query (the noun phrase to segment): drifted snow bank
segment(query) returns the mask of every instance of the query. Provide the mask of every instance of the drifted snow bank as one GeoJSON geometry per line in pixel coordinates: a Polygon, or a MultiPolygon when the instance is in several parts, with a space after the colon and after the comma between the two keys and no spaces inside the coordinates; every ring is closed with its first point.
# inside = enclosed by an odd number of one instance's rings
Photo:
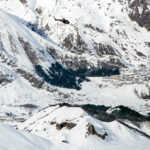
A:
{"type": "Polygon", "coordinates": [[[51,146],[52,148],[52,143],[49,141],[43,138],[30,134],[26,132],[21,132],[17,131],[11,127],[10,126],[1,124],[0,127],[0,150],[13,150],[11,149],[18,150],[36,150],[48,150],[51,146]]]}
{"type": "Polygon", "coordinates": [[[0,150],[77,150],[72,146],[64,144],[58,145],[54,145],[53,143],[48,140],[43,138],[26,132],[20,131],[18,131],[11,127],[7,125],[1,124],[0,125],[0,150]]]}

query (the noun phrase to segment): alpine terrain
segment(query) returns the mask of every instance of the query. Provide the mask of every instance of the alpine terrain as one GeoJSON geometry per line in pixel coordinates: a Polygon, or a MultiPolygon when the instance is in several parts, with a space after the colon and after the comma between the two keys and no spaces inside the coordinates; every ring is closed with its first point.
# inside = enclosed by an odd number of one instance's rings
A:
{"type": "Polygon", "coordinates": [[[110,149],[121,150],[129,149],[150,150],[150,0],[0,0],[0,150],[32,150],[46,150],[50,149],[55,150],[97,150],[101,149],[106,150],[110,149]]]}

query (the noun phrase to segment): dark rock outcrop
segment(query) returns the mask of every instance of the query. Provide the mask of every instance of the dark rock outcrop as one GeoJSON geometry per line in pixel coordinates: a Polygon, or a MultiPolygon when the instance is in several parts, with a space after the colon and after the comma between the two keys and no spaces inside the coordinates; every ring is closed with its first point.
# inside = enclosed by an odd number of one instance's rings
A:
{"type": "Polygon", "coordinates": [[[107,135],[107,133],[101,134],[97,132],[92,124],[88,124],[88,130],[89,134],[94,135],[95,135],[100,138],[104,140],[107,135]]]}
{"type": "Polygon", "coordinates": [[[76,126],[76,124],[67,122],[62,122],[64,123],[59,123],[61,124],[57,123],[56,125],[56,129],[59,130],[60,130],[65,127],[69,130],[70,130],[76,126]]]}
{"type": "Polygon", "coordinates": [[[145,27],[149,32],[150,30],[150,10],[148,8],[148,0],[134,0],[134,2],[133,0],[131,4],[131,1],[129,7],[133,10],[129,15],[132,20],[137,22],[141,27],[145,27]],[[142,10],[141,12],[138,10],[142,10]]]}

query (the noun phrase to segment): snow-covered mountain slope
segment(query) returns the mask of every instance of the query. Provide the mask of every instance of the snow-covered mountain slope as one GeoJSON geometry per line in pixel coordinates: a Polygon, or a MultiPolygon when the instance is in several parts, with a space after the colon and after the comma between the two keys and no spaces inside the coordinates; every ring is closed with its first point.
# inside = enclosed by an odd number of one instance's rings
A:
{"type": "Polygon", "coordinates": [[[143,76],[144,79],[141,80],[141,78],[135,76],[135,74],[127,74],[125,75],[115,76],[109,77],[105,77],[101,78],[97,77],[93,77],[89,78],[91,82],[83,82],[81,91],[68,90],[66,89],[60,89],[61,93],[66,93],[66,95],[72,95],[70,98],[66,99],[60,99],[59,103],[60,102],[66,102],[72,104],[72,103],[77,104],[92,104],[109,106],[114,107],[120,105],[122,105],[133,109],[143,114],[148,114],[150,111],[150,103],[149,99],[150,91],[150,87],[148,86],[148,82],[145,80],[150,76],[148,75],[143,76]]]}
{"type": "MultiPolygon", "coordinates": [[[[92,150],[99,150],[100,146],[103,150],[112,149],[118,150],[122,149],[124,150],[128,148],[130,150],[134,149],[141,150],[139,149],[149,150],[150,144],[150,139],[144,135],[138,132],[123,125],[116,121],[108,122],[103,122],[93,118],[80,108],[78,107],[68,107],[64,106],[62,107],[58,106],[52,106],[42,110],[20,125],[18,125],[19,129],[16,130],[9,126],[4,124],[0,124],[0,150],[11,150],[13,149],[18,150],[22,149],[23,150],[50,150],[48,149],[55,150],[87,150],[85,149],[92,150]],[[27,130],[26,131],[20,130],[21,129],[27,130]]],[[[145,126],[145,130],[149,128],[145,126]]]]}
{"type": "Polygon", "coordinates": [[[1,48],[0,55],[0,61],[2,68],[6,67],[6,71],[8,67],[8,76],[12,76],[16,73],[16,78],[18,74],[22,76],[30,82],[36,87],[39,88],[43,85],[44,81],[53,85],[61,86],[62,87],[75,88],[79,88],[75,73],[73,71],[65,69],[63,66],[56,62],[56,61],[50,53],[46,48],[46,46],[48,46],[52,49],[56,49],[59,51],[64,51],[60,48],[45,35],[41,35],[39,30],[35,31],[38,33],[33,32],[32,29],[33,26],[15,16],[12,15],[2,10],[0,10],[0,21],[1,19],[0,28],[0,50],[1,48]],[[10,73],[13,72],[12,74],[10,73]]]}
{"type": "Polygon", "coordinates": [[[19,149],[26,150],[60,150],[77,150],[74,146],[70,145],[63,144],[63,143],[59,145],[56,145],[49,140],[46,139],[32,134],[28,132],[22,131],[18,131],[13,128],[9,126],[4,124],[0,124],[0,150],[21,150],[19,149]]]}
{"type": "Polygon", "coordinates": [[[30,150],[28,149],[37,150],[48,150],[53,146],[51,142],[43,138],[30,134],[26,132],[17,131],[11,127],[7,125],[1,124],[0,125],[0,150],[10,150],[14,149],[17,150],[23,149],[21,150],[30,150]]]}
{"type": "MultiPolygon", "coordinates": [[[[130,19],[135,10],[134,1],[126,1],[98,0],[94,2],[90,0],[86,1],[50,0],[33,0],[0,0],[0,60],[0,94],[0,103],[1,109],[0,114],[5,118],[8,116],[4,114],[10,112],[19,117],[19,114],[26,114],[28,117],[28,111],[19,105],[32,104],[36,106],[40,109],[50,104],[64,102],[79,104],[85,104],[87,103],[99,105],[105,105],[114,107],[118,105],[123,105],[145,114],[149,113],[150,100],[150,86],[148,86],[150,61],[149,58],[149,49],[150,35],[149,31],[139,25],[130,19]],[[92,82],[84,82],[80,91],[58,88],[51,85],[79,89],[79,82],[83,81],[76,77],[76,76],[85,74],[95,76],[101,75],[103,76],[107,75],[118,74],[118,76],[114,76],[101,78],[90,78],[92,82]],[[63,24],[54,20],[53,16],[57,18],[64,18],[70,21],[69,25],[63,24]],[[67,68],[75,70],[80,69],[76,72],[67,69],[67,68]],[[128,68],[138,69],[132,71],[128,68]],[[124,66],[128,67],[123,71],[124,66]],[[117,67],[121,68],[119,71],[117,67]]],[[[140,10],[144,9],[141,2],[138,7],[140,10]]],[[[149,4],[148,4],[145,12],[149,12],[149,4]]]]}
{"type": "MultiPolygon", "coordinates": [[[[134,14],[135,7],[134,1],[104,0],[98,0],[93,2],[92,0],[85,1],[51,0],[52,1],[46,0],[43,1],[37,0],[32,1],[30,0],[21,1],[17,0],[15,2],[12,0],[6,1],[2,1],[0,7],[25,20],[31,22],[35,24],[40,28],[44,30],[48,35],[54,41],[64,49],[71,52],[73,55],[63,54],[54,50],[50,50],[53,55],[58,61],[62,63],[69,68],[75,69],[87,69],[87,73],[90,74],[88,69],[93,70],[97,69],[101,67],[111,68],[118,67],[132,67],[136,68],[143,67],[148,67],[150,60],[150,49],[149,45],[150,41],[150,33],[146,29],[141,27],[135,22],[130,19],[134,14]],[[58,19],[64,18],[70,21],[70,25],[65,25],[60,22],[56,22],[53,17],[60,18],[58,19]],[[15,4],[12,6],[11,4],[15,4]]],[[[139,1],[138,7],[140,13],[142,11],[143,5],[139,1]]],[[[150,8],[150,4],[145,1],[147,5],[145,12],[149,12],[150,8]]],[[[143,18],[148,19],[148,16],[143,16],[143,18]]],[[[142,14],[140,17],[142,18],[142,14]]]]}
{"type": "Polygon", "coordinates": [[[10,110],[6,109],[8,105],[14,107],[17,105],[29,103],[34,103],[35,105],[39,105],[42,103],[46,106],[51,103],[54,98],[57,98],[57,91],[52,93],[53,89],[51,85],[54,85],[64,87],[80,89],[78,80],[81,78],[77,78],[74,72],[65,68],[61,65],[60,65],[46,48],[48,45],[51,49],[55,49],[58,51],[65,51],[59,47],[50,39],[45,35],[41,34],[40,30],[32,31],[31,24],[30,25],[25,21],[1,9],[0,12],[0,93],[4,93],[0,95],[0,105],[2,113],[10,110]]]}
{"type": "Polygon", "coordinates": [[[150,139],[135,131],[130,129],[116,121],[108,122],[103,122],[93,118],[80,108],[76,107],[68,107],[64,106],[62,107],[58,106],[54,106],[42,110],[19,126],[20,129],[24,129],[29,131],[32,133],[45,137],[51,141],[56,144],[66,143],[67,145],[71,145],[77,149],[85,149],[94,150],[92,149],[98,150],[100,147],[105,150],[106,149],[117,149],[115,150],[124,149],[146,149],[148,150],[150,146],[150,139]]]}

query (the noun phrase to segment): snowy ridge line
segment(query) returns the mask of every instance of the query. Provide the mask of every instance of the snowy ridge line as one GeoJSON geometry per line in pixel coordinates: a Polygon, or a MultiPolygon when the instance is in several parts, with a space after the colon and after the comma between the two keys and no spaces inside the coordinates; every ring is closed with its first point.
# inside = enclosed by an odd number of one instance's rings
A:
{"type": "Polygon", "coordinates": [[[150,135],[148,135],[148,134],[137,129],[132,127],[129,125],[121,121],[121,119],[117,119],[117,121],[130,129],[134,130],[139,133],[148,138],[149,139],[150,139],[150,135]]]}
{"type": "MultiPolygon", "coordinates": [[[[38,118],[38,120],[44,119],[43,118],[47,117],[49,115],[54,112],[54,111],[57,110],[59,107],[58,107],[49,113],[48,113],[40,118],[38,118]]],[[[32,122],[32,124],[31,124],[27,127],[23,129],[25,129],[31,126],[36,123],[36,121],[35,122],[32,122]]],[[[38,111],[39,112],[47,108],[43,108],[43,109],[38,111]]],[[[48,107],[47,107],[48,108],[48,107]]]]}
{"type": "Polygon", "coordinates": [[[45,137],[54,143],[58,145],[61,145],[61,143],[67,143],[68,147],[69,145],[73,145],[78,149],[85,149],[94,150],[92,149],[98,150],[100,146],[101,147],[105,150],[106,149],[121,149],[125,150],[127,147],[130,148],[138,147],[139,150],[143,147],[145,149],[149,147],[149,138],[146,137],[142,134],[125,126],[117,121],[106,122],[98,120],[87,114],[82,108],[76,107],[71,107],[63,106],[56,109],[56,105],[48,108],[41,111],[34,115],[22,124],[21,123],[18,127],[19,129],[23,129],[27,126],[26,130],[31,132],[31,133],[45,137]],[[43,113],[48,113],[50,114],[46,117],[39,120],[39,118],[45,114],[43,113]],[[28,125],[34,121],[35,123],[28,127],[28,125]],[[49,113],[54,109],[53,113],[49,113]],[[81,140],[76,140],[79,139],[81,140]]]}
{"type": "MultiPolygon", "coordinates": [[[[137,112],[131,108],[125,106],[121,106],[121,105],[113,107],[109,106],[102,105],[86,104],[73,104],[67,103],[61,102],[63,103],[59,103],[53,104],[43,108],[42,109],[37,111],[37,113],[41,113],[40,112],[49,108],[59,106],[56,109],[56,110],[64,106],[68,107],[77,108],[81,108],[85,111],[90,115],[92,116],[96,115],[92,113],[96,111],[97,114],[98,115],[99,112],[103,114],[101,115],[107,115],[105,116],[109,115],[109,116],[112,120],[123,119],[127,119],[132,120],[132,119],[134,120],[135,119],[135,121],[137,116],[137,120],[142,121],[150,121],[150,117],[147,113],[147,115],[145,115],[139,112],[137,112]],[[118,114],[115,114],[112,112],[117,110],[118,112],[116,113],[121,113],[121,111],[125,111],[128,113],[124,116],[120,116],[122,115],[119,116],[118,114]],[[132,118],[132,116],[131,117],[130,119],[129,115],[132,115],[135,117],[135,118],[132,118]],[[117,118],[118,117],[120,118],[117,118]]],[[[100,118],[95,117],[95,118],[100,119],[100,118]]],[[[55,111],[54,109],[52,112],[55,111]]]]}

